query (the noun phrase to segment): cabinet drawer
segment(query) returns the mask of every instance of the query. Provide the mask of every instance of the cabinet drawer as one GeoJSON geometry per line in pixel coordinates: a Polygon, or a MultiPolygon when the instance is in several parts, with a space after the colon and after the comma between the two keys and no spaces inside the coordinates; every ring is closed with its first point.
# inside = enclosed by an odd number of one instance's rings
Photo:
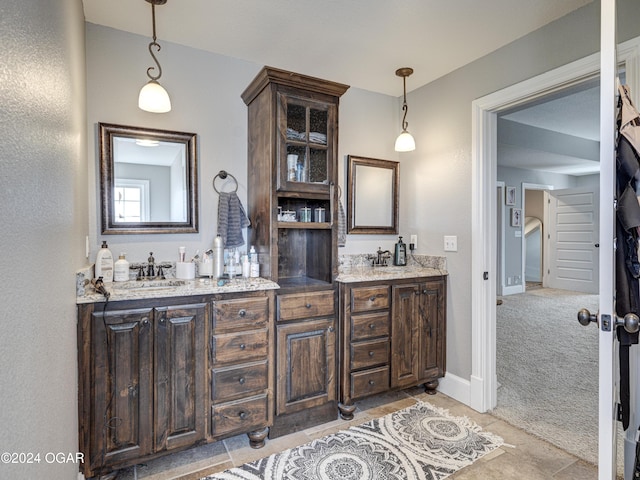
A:
{"type": "Polygon", "coordinates": [[[389,340],[387,339],[373,341],[361,342],[351,345],[351,356],[350,367],[352,370],[389,363],[389,340]]]}
{"type": "Polygon", "coordinates": [[[233,402],[212,406],[212,436],[221,436],[233,432],[246,432],[268,425],[268,405],[267,394],[233,402]]]}
{"type": "Polygon", "coordinates": [[[335,311],[334,298],[334,291],[330,291],[312,292],[299,294],[283,295],[278,296],[278,319],[283,321],[297,319],[301,319],[313,317],[329,316],[333,315],[335,311]]]}
{"type": "Polygon", "coordinates": [[[259,393],[267,388],[268,383],[267,362],[263,361],[250,364],[243,364],[239,366],[217,368],[212,370],[211,384],[212,400],[216,402],[242,396],[259,393]]]}
{"type": "Polygon", "coordinates": [[[268,350],[268,331],[265,329],[246,332],[212,335],[211,348],[212,363],[232,363],[245,362],[249,360],[266,358],[268,350]]]}
{"type": "Polygon", "coordinates": [[[351,289],[351,312],[361,312],[382,309],[388,309],[390,304],[389,286],[376,286],[372,287],[359,287],[351,289]]]}
{"type": "Polygon", "coordinates": [[[389,370],[388,366],[378,368],[355,373],[351,373],[351,397],[354,399],[378,393],[383,392],[389,389],[389,370]]]}
{"type": "Polygon", "coordinates": [[[379,313],[356,315],[351,315],[351,340],[354,341],[377,337],[385,336],[389,335],[389,312],[379,312],[379,313]]]}
{"type": "Polygon", "coordinates": [[[227,330],[254,328],[260,328],[265,327],[268,323],[269,313],[268,298],[262,297],[260,298],[252,298],[217,301],[213,302],[213,327],[216,332],[227,330]]]}

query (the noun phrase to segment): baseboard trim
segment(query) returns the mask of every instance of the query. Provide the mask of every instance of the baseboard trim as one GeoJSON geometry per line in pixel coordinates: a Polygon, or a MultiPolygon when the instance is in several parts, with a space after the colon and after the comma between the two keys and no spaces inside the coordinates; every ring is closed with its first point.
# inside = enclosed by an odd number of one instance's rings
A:
{"type": "Polygon", "coordinates": [[[445,376],[439,380],[438,391],[470,407],[470,401],[471,397],[470,392],[470,383],[469,381],[455,375],[446,372],[445,376]]]}
{"type": "Polygon", "coordinates": [[[503,287],[502,295],[505,296],[509,295],[522,293],[525,291],[524,286],[525,285],[514,285],[510,286],[507,286],[503,287]]]}

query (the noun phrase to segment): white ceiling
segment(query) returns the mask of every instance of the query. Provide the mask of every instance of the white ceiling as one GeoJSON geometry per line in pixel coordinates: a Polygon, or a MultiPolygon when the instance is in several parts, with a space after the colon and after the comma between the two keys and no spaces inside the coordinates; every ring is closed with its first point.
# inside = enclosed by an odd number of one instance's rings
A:
{"type": "MultiPolygon", "coordinates": [[[[570,91],[540,99],[532,105],[526,105],[514,111],[505,114],[500,117],[525,125],[599,143],[599,86],[595,80],[570,91]]],[[[583,158],[577,154],[568,155],[557,153],[542,141],[536,148],[526,147],[518,147],[518,145],[502,143],[498,145],[498,165],[572,175],[587,175],[599,172],[599,162],[591,158],[583,158]]],[[[568,139],[568,144],[573,143],[568,139]]]]}
{"type": "MultiPolygon", "coordinates": [[[[395,96],[402,96],[402,81],[394,75],[396,69],[407,66],[414,68],[414,73],[407,81],[407,91],[413,90],[503,46],[576,9],[592,2],[590,0],[283,0],[168,0],[166,4],[155,8],[158,42],[168,41],[240,59],[328,79],[358,88],[395,96]]],[[[86,21],[151,37],[151,6],[146,0],[83,0],[86,21]]]]}

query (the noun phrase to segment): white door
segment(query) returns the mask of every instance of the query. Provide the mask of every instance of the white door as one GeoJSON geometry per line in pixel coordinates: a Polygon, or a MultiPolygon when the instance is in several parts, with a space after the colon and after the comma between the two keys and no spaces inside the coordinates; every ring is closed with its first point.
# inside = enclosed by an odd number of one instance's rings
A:
{"type": "Polygon", "coordinates": [[[615,0],[601,0],[601,29],[600,140],[600,192],[599,307],[599,445],[598,476],[599,480],[611,480],[616,478],[616,418],[615,371],[617,365],[615,359],[614,329],[607,329],[604,325],[605,314],[611,319],[614,312],[613,300],[615,291],[614,276],[614,224],[615,146],[615,110],[617,63],[616,58],[616,5],[615,0]]]}
{"type": "Polygon", "coordinates": [[[544,192],[548,208],[547,231],[545,247],[548,257],[548,266],[545,277],[545,286],[594,294],[598,293],[599,263],[598,254],[599,248],[598,195],[594,188],[580,188],[556,190],[544,192]]]}

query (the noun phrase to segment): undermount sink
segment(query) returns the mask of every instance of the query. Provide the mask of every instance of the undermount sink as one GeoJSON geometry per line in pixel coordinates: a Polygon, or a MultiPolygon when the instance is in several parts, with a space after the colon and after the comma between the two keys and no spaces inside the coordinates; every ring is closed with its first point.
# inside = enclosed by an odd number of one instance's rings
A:
{"type": "Polygon", "coordinates": [[[112,285],[114,290],[124,290],[128,291],[143,290],[145,291],[167,289],[184,286],[187,284],[187,281],[175,279],[166,279],[162,280],[152,280],[130,281],[119,283],[113,283],[112,285]]]}

